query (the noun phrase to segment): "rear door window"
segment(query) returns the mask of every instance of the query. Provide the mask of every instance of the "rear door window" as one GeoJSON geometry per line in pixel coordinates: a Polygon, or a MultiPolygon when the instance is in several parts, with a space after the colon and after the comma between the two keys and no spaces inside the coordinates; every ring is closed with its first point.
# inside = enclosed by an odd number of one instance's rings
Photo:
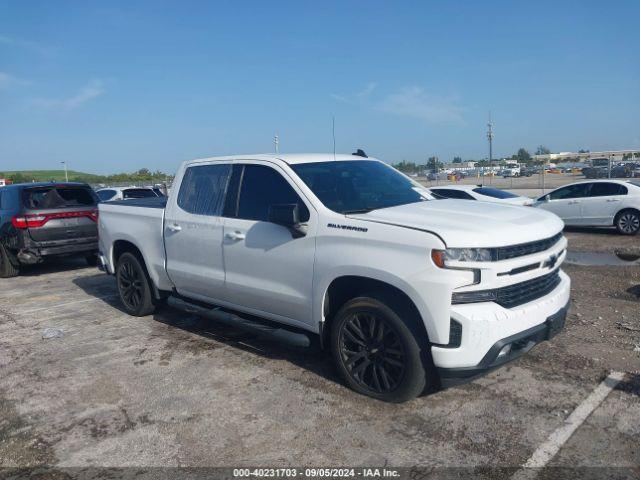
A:
{"type": "Polygon", "coordinates": [[[154,191],[150,189],[134,188],[123,190],[123,199],[135,199],[144,198],[157,197],[154,191]]]}
{"type": "Polygon", "coordinates": [[[81,207],[95,206],[97,202],[97,198],[91,189],[86,187],[52,186],[50,187],[44,187],[28,188],[23,191],[23,204],[28,209],[51,209],[81,207]]]}
{"type": "Polygon", "coordinates": [[[625,186],[617,183],[598,182],[592,184],[589,196],[592,197],[606,196],[625,195],[627,194],[628,190],[625,186]]]}
{"type": "Polygon", "coordinates": [[[190,213],[198,215],[217,216],[221,216],[227,185],[231,170],[231,165],[227,164],[214,164],[188,167],[183,177],[180,188],[177,200],[178,206],[183,210],[190,213]]]}

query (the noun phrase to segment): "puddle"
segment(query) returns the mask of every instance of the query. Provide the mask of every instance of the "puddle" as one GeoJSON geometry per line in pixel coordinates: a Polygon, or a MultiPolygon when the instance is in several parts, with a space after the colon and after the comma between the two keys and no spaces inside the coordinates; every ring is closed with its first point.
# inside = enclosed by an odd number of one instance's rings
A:
{"type": "Polygon", "coordinates": [[[566,263],[584,266],[636,266],[640,265],[640,255],[624,252],[583,252],[567,251],[566,259],[566,263]]]}

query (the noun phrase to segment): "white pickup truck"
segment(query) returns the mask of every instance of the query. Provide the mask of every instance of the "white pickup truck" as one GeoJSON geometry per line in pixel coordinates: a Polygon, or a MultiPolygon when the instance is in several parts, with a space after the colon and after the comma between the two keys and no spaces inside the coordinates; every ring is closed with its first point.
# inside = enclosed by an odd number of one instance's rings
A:
{"type": "Polygon", "coordinates": [[[233,156],[187,161],[179,168],[170,197],[99,204],[100,257],[103,269],[115,276],[123,307],[134,316],[150,315],[162,302],[292,344],[307,346],[313,338],[330,351],[346,383],[356,391],[384,401],[402,402],[434,388],[465,382],[512,360],[563,329],[569,299],[570,279],[560,268],[567,245],[561,220],[553,214],[533,208],[456,200],[435,200],[420,185],[379,160],[352,155],[294,154],[233,156]]]}

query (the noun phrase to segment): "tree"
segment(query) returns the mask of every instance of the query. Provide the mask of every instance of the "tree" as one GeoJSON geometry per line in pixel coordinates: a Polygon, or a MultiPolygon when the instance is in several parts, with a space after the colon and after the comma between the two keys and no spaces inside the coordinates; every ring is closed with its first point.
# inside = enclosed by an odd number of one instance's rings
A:
{"type": "Polygon", "coordinates": [[[546,155],[551,153],[551,151],[546,147],[542,145],[539,145],[536,151],[536,155],[546,155]]]}
{"type": "Polygon", "coordinates": [[[519,163],[527,164],[531,162],[531,156],[527,150],[523,148],[520,148],[517,153],[516,155],[516,159],[517,159],[519,163]]]}
{"type": "Polygon", "coordinates": [[[442,166],[442,164],[438,159],[438,157],[434,156],[428,158],[427,165],[428,169],[430,169],[433,173],[437,173],[442,166]]]}
{"type": "Polygon", "coordinates": [[[452,163],[462,163],[462,158],[458,156],[455,156],[452,163]]]}

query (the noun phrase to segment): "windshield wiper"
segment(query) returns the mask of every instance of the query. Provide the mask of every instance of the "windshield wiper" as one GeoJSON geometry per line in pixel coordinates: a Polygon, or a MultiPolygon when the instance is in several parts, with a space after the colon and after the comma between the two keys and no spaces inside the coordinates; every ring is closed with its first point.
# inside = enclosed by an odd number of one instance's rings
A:
{"type": "Polygon", "coordinates": [[[342,213],[346,215],[349,214],[369,213],[370,212],[380,207],[365,207],[365,208],[349,210],[343,211],[342,213]]]}

